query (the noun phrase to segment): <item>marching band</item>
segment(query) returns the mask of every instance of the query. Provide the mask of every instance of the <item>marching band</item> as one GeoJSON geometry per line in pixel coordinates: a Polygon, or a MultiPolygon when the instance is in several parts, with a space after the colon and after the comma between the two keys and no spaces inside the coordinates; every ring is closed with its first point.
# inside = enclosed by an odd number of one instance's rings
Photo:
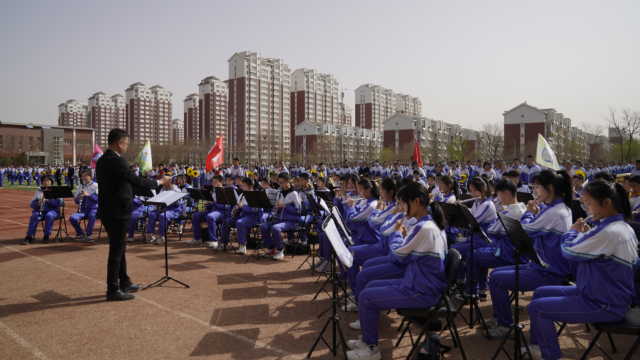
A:
{"type": "MultiPolygon", "coordinates": [[[[351,236],[350,250],[353,255],[353,266],[342,271],[350,292],[346,310],[359,312],[359,320],[348,325],[362,332],[362,337],[348,342],[348,359],[381,359],[378,343],[378,320],[383,309],[426,308],[437,303],[446,287],[445,259],[449,249],[457,249],[462,256],[462,269],[457,273],[461,297],[478,296],[483,300],[490,293],[494,319],[487,321],[489,338],[505,337],[513,324],[510,291],[533,291],[534,296],[530,306],[532,353],[539,358],[558,359],[561,354],[553,321],[577,323],[620,320],[632,304],[638,304],[638,242],[634,228],[628,223],[640,219],[640,167],[629,165],[593,166],[565,163],[562,171],[542,170],[529,156],[523,165],[516,159],[509,168],[503,163],[477,162],[403,166],[398,163],[388,166],[375,162],[369,165],[332,167],[320,164],[309,167],[284,165],[244,167],[234,158],[232,165],[209,172],[199,167],[159,166],[141,176],[152,178],[171,175],[173,183],[166,182],[156,192],[198,190],[212,195],[205,200],[188,196],[161,210],[147,205],[143,196],[134,197],[127,238],[130,243],[136,241],[136,233],[141,232],[150,243],[163,244],[172,228],[181,233],[190,226],[193,236],[186,243],[217,251],[230,248],[234,231],[237,254],[246,254],[250,241],[259,237],[261,245],[274,260],[282,260],[293,239],[292,232],[299,231],[298,241],[304,245],[317,244],[320,261],[313,270],[324,273],[329,265],[331,245],[320,227],[328,211],[317,206],[323,202],[338,210],[351,236]],[[447,225],[441,204],[465,204],[486,237],[447,225]],[[519,258],[498,215],[518,221],[533,243],[536,259],[519,258]],[[263,190],[270,203],[269,207],[252,207],[250,194],[263,190]],[[517,285],[514,264],[521,263],[517,285]],[[519,200],[521,193],[533,198],[525,203],[519,200]],[[631,173],[617,183],[614,175],[631,173]]],[[[0,167],[0,187],[5,177],[10,184],[30,184],[32,180],[39,186],[29,206],[33,209],[24,243],[33,244],[38,223],[43,222],[44,242],[48,242],[54,222],[61,217],[62,199],[44,199],[44,193],[55,183],[78,184],[74,199],[78,207],[69,219],[79,240],[90,241],[96,220],[98,188],[90,169],[0,167]]]]}

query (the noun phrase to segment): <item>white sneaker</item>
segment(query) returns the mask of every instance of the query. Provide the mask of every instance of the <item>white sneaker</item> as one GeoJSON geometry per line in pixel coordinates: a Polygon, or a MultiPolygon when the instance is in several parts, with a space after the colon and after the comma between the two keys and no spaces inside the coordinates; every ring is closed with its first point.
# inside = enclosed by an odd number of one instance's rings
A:
{"type": "Polygon", "coordinates": [[[491,328],[488,329],[488,333],[489,337],[493,339],[497,339],[504,338],[510,330],[510,327],[502,326],[503,325],[498,325],[497,327],[491,328]]]}
{"type": "Polygon", "coordinates": [[[211,241],[206,243],[207,247],[208,247],[215,250],[216,249],[218,249],[219,245],[217,241],[211,241]]]}
{"type": "Polygon", "coordinates": [[[362,341],[362,337],[361,336],[357,339],[349,340],[347,342],[347,347],[351,350],[363,348],[367,347],[368,345],[362,341]]]}
{"type": "Polygon", "coordinates": [[[346,310],[348,312],[358,312],[358,305],[356,301],[351,297],[349,297],[347,301],[346,310]]]}
{"type": "Polygon", "coordinates": [[[134,237],[128,237],[127,240],[127,242],[134,242],[134,240],[135,242],[134,237]]]}
{"type": "Polygon", "coordinates": [[[237,254],[245,255],[247,251],[245,245],[241,245],[235,252],[237,254]]]}
{"type": "Polygon", "coordinates": [[[152,234],[150,238],[149,243],[155,244],[154,243],[157,241],[158,237],[154,234],[152,234]]]}
{"type": "Polygon", "coordinates": [[[284,249],[281,250],[276,252],[276,253],[272,258],[275,260],[283,260],[285,256],[284,251],[284,249]]]}
{"type": "MultiPolygon", "coordinates": [[[[541,350],[539,346],[540,345],[529,344],[530,356],[531,360],[538,360],[542,359],[541,350]]],[[[527,351],[527,350],[525,346],[524,346],[522,347],[521,348],[521,353],[526,355],[527,351]]]]}
{"type": "Polygon", "coordinates": [[[354,330],[361,330],[361,325],[359,320],[349,323],[349,327],[354,330]]]}
{"type": "Polygon", "coordinates": [[[93,243],[94,241],[92,237],[93,236],[85,236],[84,239],[84,241],[89,243],[93,243]]]}
{"type": "Polygon", "coordinates": [[[190,240],[186,242],[188,246],[189,245],[194,246],[202,244],[200,240],[192,239],[190,240]]]}
{"type": "Polygon", "coordinates": [[[347,360],[381,360],[381,354],[379,350],[377,345],[369,345],[368,347],[351,350],[347,352],[347,360]]]}
{"type": "Polygon", "coordinates": [[[159,245],[164,244],[165,241],[165,237],[163,236],[161,236],[156,239],[155,244],[159,245]]]}
{"type": "Polygon", "coordinates": [[[179,224],[178,227],[178,233],[181,234],[183,233],[183,224],[179,224]]]}

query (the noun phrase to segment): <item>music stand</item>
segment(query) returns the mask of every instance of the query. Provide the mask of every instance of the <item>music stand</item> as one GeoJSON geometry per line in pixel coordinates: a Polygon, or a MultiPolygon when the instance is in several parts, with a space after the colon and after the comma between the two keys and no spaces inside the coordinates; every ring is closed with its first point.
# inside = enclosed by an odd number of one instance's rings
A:
{"type": "MultiPolygon", "coordinates": [[[[164,191],[150,199],[145,203],[157,206],[160,211],[162,211],[165,221],[165,224],[168,226],[166,215],[166,208],[187,195],[186,193],[171,191],[164,191]]],[[[144,287],[142,290],[148,289],[148,288],[160,286],[166,282],[171,280],[187,288],[191,288],[189,285],[174,278],[169,275],[168,258],[168,241],[165,237],[164,245],[165,265],[165,275],[156,281],[144,287]]]]}
{"type": "Polygon", "coordinates": [[[205,189],[205,190],[189,188],[187,190],[191,198],[196,201],[201,201],[199,200],[212,202],[215,200],[213,200],[211,192],[205,189]]]}
{"type": "Polygon", "coordinates": [[[54,237],[53,241],[58,242],[62,242],[62,232],[63,230],[66,236],[65,238],[69,237],[66,220],[65,211],[66,204],[64,198],[74,198],[71,186],[52,186],[50,187],[42,188],[43,196],[45,200],[62,198],[63,200],[60,213],[62,223],[58,227],[55,238],[54,237]]]}
{"type": "Polygon", "coordinates": [[[324,200],[327,204],[333,204],[333,200],[335,196],[331,191],[316,191],[317,196],[324,200]]]}
{"type": "Polygon", "coordinates": [[[217,187],[219,188],[215,188],[216,198],[216,202],[224,205],[228,205],[232,207],[237,204],[237,197],[235,189],[231,187],[227,187],[223,188],[217,187]]]}
{"type": "MultiPolygon", "coordinates": [[[[329,348],[334,357],[337,355],[338,346],[341,345],[343,354],[345,359],[347,358],[346,354],[347,350],[344,335],[340,326],[338,311],[338,282],[340,281],[336,271],[336,258],[338,258],[343,266],[348,268],[352,266],[353,262],[352,254],[348,250],[332,216],[327,216],[323,222],[322,229],[332,245],[330,261],[331,262],[329,279],[331,279],[332,285],[331,307],[327,311],[331,309],[331,314],[325,323],[322,329],[315,340],[306,358],[310,358],[320,340],[329,348]],[[324,334],[331,323],[331,344],[324,338],[324,334]],[[340,339],[340,344],[337,343],[340,339]]],[[[326,311],[324,311],[317,317],[321,317],[326,311]]]]}
{"type": "MultiPolygon", "coordinates": [[[[259,208],[268,211],[270,211],[273,207],[265,191],[244,191],[243,194],[248,206],[252,208],[259,208]]],[[[261,244],[256,243],[256,251],[254,255],[255,258],[258,259],[265,256],[265,253],[261,254],[260,251],[261,247],[259,247],[261,244]]],[[[251,259],[251,257],[247,257],[246,263],[251,259]]]]}
{"type": "Polygon", "coordinates": [[[505,348],[506,342],[515,331],[514,352],[514,360],[524,359],[520,344],[522,340],[526,350],[526,353],[531,354],[529,346],[523,331],[523,327],[519,322],[519,314],[520,310],[519,305],[519,290],[520,273],[521,257],[526,257],[536,264],[541,264],[534,249],[532,241],[522,227],[520,222],[505,215],[499,213],[498,217],[515,249],[515,286],[513,290],[514,296],[514,306],[513,324],[505,336],[502,340],[500,345],[492,358],[494,360],[497,358],[501,351],[504,351],[508,358],[511,359],[505,348]]]}
{"type": "Polygon", "coordinates": [[[476,280],[473,271],[475,267],[475,247],[474,234],[491,244],[491,241],[486,234],[470,211],[469,207],[458,204],[440,203],[442,209],[448,222],[450,221],[449,225],[470,231],[470,237],[468,240],[470,245],[470,249],[469,259],[467,263],[467,282],[470,282],[469,287],[473,289],[470,295],[469,306],[469,319],[468,323],[471,329],[475,326],[476,321],[473,315],[476,315],[482,326],[486,330],[487,326],[479,306],[479,296],[476,291],[476,280]]]}

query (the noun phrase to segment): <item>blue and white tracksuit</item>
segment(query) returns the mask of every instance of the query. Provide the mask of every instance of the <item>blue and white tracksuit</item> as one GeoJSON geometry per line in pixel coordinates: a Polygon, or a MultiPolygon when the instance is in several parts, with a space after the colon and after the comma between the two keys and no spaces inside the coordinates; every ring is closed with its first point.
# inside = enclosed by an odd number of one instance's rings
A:
{"type": "Polygon", "coordinates": [[[353,206],[344,206],[344,212],[346,221],[352,233],[352,240],[355,245],[368,244],[375,243],[377,240],[375,236],[375,232],[370,227],[368,223],[368,219],[374,212],[377,205],[377,201],[374,197],[370,199],[364,199],[359,201],[353,206]]]}
{"type": "Polygon", "coordinates": [[[135,196],[132,202],[132,210],[131,215],[128,226],[128,237],[133,238],[135,230],[136,230],[139,219],[147,214],[153,207],[144,204],[144,198],[140,196],[135,196]]]}
{"type": "Polygon", "coordinates": [[[39,221],[44,220],[44,224],[43,228],[44,236],[48,238],[50,236],[52,227],[54,222],[60,215],[60,208],[63,203],[63,199],[45,199],[42,190],[38,189],[35,194],[34,197],[30,203],[30,207],[32,208],[32,214],[30,218],[27,232],[27,236],[35,237],[37,226],[39,221]],[[41,207],[41,202],[44,201],[44,206],[41,207]]]}
{"type": "Polygon", "coordinates": [[[402,278],[389,280],[378,280],[370,282],[358,296],[359,316],[362,332],[362,339],[367,344],[375,346],[378,342],[378,329],[380,312],[386,309],[409,308],[426,308],[436,305],[446,287],[445,266],[446,248],[446,236],[443,230],[439,229],[429,216],[425,216],[418,221],[409,234],[404,245],[393,252],[395,261],[406,264],[406,269],[402,278]]]}
{"type": "MultiPolygon", "coordinates": [[[[572,273],[570,265],[561,253],[561,237],[570,229],[572,218],[571,210],[560,200],[556,200],[547,205],[543,205],[537,215],[526,211],[521,218],[522,227],[533,241],[533,246],[542,265],[531,263],[520,266],[519,273],[520,282],[518,288],[522,291],[531,291],[541,286],[548,285],[561,285],[569,278],[572,273]]],[[[500,326],[509,326],[512,322],[512,316],[508,291],[515,289],[515,266],[506,266],[497,268],[491,273],[489,283],[493,305],[494,316],[500,326]]]]}
{"type": "Polygon", "coordinates": [[[81,236],[85,235],[88,236],[92,235],[98,208],[98,184],[92,181],[90,184],[82,184],[79,189],[75,197],[75,202],[80,205],[79,211],[77,213],[70,215],[69,221],[76,231],[76,235],[81,236]],[[80,222],[83,219],[87,219],[86,228],[86,234],[81,227],[80,222]],[[90,194],[86,196],[81,196],[82,192],[90,194]]]}
{"type": "MultiPolygon", "coordinates": [[[[146,233],[149,234],[154,233],[156,221],[159,223],[159,235],[165,237],[168,226],[168,223],[178,218],[184,211],[184,204],[183,200],[179,200],[168,206],[162,211],[157,208],[149,209],[146,233]]],[[[171,189],[161,189],[160,192],[168,191],[181,192],[177,186],[173,185],[171,189]]]]}
{"type": "Polygon", "coordinates": [[[257,224],[264,220],[263,211],[262,209],[249,207],[246,200],[243,195],[240,195],[238,200],[239,212],[238,216],[224,222],[222,230],[222,240],[226,245],[229,241],[230,227],[234,225],[237,229],[237,241],[242,246],[246,245],[248,238],[250,229],[257,224]]]}
{"type": "Polygon", "coordinates": [[[284,246],[282,237],[282,233],[294,229],[304,221],[301,215],[302,205],[301,199],[299,193],[295,190],[291,189],[283,192],[279,195],[284,206],[277,211],[270,220],[265,222],[260,225],[264,248],[282,250],[284,246]]]}
{"type": "Polygon", "coordinates": [[[633,229],[626,223],[620,214],[596,221],[592,229],[583,233],[572,230],[564,234],[561,239],[562,255],[576,266],[576,286],[543,286],[536,289],[533,300],[527,307],[531,321],[531,343],[539,345],[544,359],[552,360],[559,359],[562,355],[558,342],[554,321],[572,323],[613,322],[622,320],[630,307],[634,290],[634,271],[633,266],[638,260],[637,250],[638,242],[633,229]]]}

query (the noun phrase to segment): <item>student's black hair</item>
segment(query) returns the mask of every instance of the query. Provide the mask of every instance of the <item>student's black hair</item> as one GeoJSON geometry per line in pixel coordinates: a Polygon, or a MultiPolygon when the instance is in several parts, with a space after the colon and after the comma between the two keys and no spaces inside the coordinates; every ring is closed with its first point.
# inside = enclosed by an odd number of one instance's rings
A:
{"type": "Polygon", "coordinates": [[[284,172],[282,172],[278,174],[278,178],[283,179],[289,181],[291,178],[289,174],[290,173],[284,172]]]}
{"type": "Polygon", "coordinates": [[[222,183],[224,179],[223,178],[221,175],[216,175],[214,176],[213,176],[212,180],[214,180],[218,181],[222,183]]]}
{"type": "Polygon", "coordinates": [[[602,180],[595,180],[588,183],[584,188],[584,192],[588,194],[602,205],[606,199],[610,199],[615,209],[625,217],[625,219],[630,219],[631,215],[631,208],[627,192],[621,184],[617,183],[610,184],[602,180]]]}
{"type": "Polygon", "coordinates": [[[429,194],[426,188],[418,182],[411,182],[410,183],[401,188],[398,193],[398,199],[408,204],[415,199],[419,199],[420,204],[427,208],[437,226],[442,230],[446,227],[446,220],[441,208],[437,202],[431,202],[429,194]]]}
{"type": "Polygon", "coordinates": [[[247,177],[242,177],[241,180],[241,182],[252,187],[254,187],[254,182],[251,178],[247,177]]]}
{"type": "Polygon", "coordinates": [[[594,175],[594,180],[599,180],[597,179],[603,180],[607,182],[612,183],[615,181],[615,177],[611,174],[610,173],[605,171],[602,171],[595,174],[594,175]]]}
{"type": "Polygon", "coordinates": [[[482,177],[478,177],[476,176],[469,181],[468,187],[472,186],[472,185],[482,194],[483,198],[486,198],[490,196],[490,191],[489,187],[487,183],[482,177]]]}
{"type": "Polygon", "coordinates": [[[53,185],[54,181],[53,178],[51,176],[47,175],[46,175],[41,178],[41,183],[45,181],[46,180],[50,181],[53,185]]]}
{"type": "Polygon", "coordinates": [[[512,182],[508,180],[504,179],[500,179],[495,185],[495,189],[496,193],[500,191],[507,191],[511,193],[514,197],[517,195],[517,189],[516,185],[512,182]]]}
{"type": "Polygon", "coordinates": [[[128,133],[125,130],[117,128],[111,129],[108,135],[108,143],[109,145],[114,144],[121,140],[122,138],[129,137],[128,133]]]}
{"type": "Polygon", "coordinates": [[[380,185],[381,188],[390,193],[391,193],[393,198],[395,198],[397,193],[397,185],[395,181],[391,178],[389,177],[385,177],[382,181],[380,185]]]}
{"type": "Polygon", "coordinates": [[[438,176],[438,181],[439,181],[446,185],[451,189],[451,193],[458,199],[460,196],[460,191],[458,186],[458,182],[450,176],[448,175],[442,175],[438,176]]]}
{"type": "Polygon", "coordinates": [[[359,185],[363,187],[364,189],[369,190],[373,198],[378,199],[379,199],[379,191],[375,181],[370,180],[365,178],[361,178],[357,183],[359,185]]]}
{"type": "Polygon", "coordinates": [[[543,170],[533,176],[532,182],[542,186],[550,192],[550,186],[553,186],[555,196],[562,198],[563,202],[569,207],[571,207],[573,191],[572,190],[571,179],[568,173],[563,170],[556,172],[549,170],[543,170]]]}
{"type": "Polygon", "coordinates": [[[632,183],[640,185],[640,175],[633,175],[628,178],[628,180],[631,184],[632,183]]]}
{"type": "Polygon", "coordinates": [[[82,177],[86,175],[92,176],[92,174],[90,170],[83,170],[82,172],[81,170],[80,177],[82,177]]]}

